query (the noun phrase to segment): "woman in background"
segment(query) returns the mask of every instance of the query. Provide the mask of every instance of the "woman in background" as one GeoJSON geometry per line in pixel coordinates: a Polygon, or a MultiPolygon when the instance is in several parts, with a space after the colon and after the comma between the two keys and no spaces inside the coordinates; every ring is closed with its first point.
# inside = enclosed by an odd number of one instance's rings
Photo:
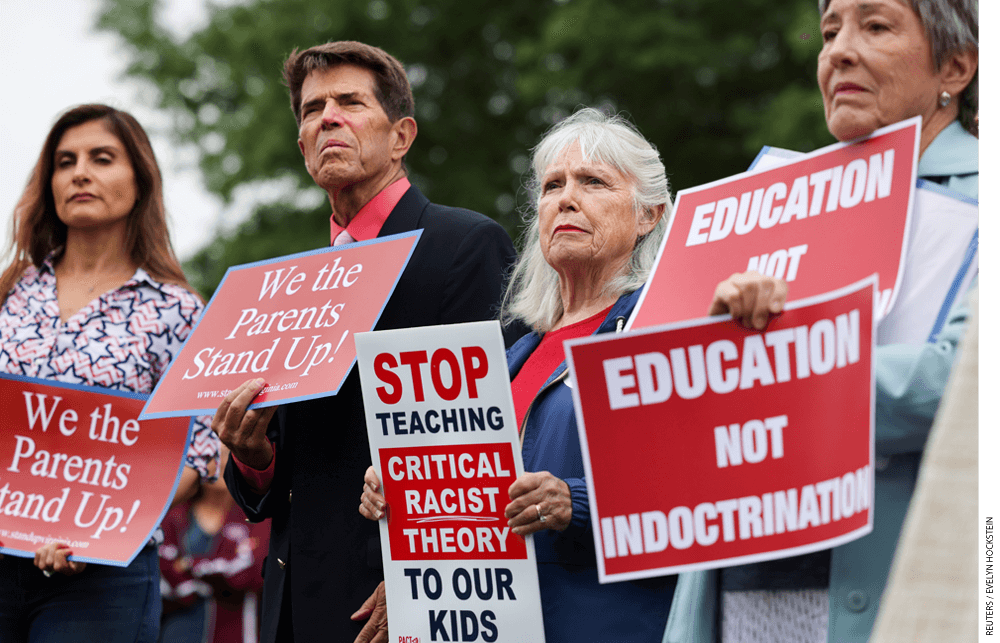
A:
{"type": "MultiPolygon", "coordinates": [[[[190,332],[204,304],[188,284],[169,242],[160,171],[147,135],[131,115],[104,105],[81,105],[63,114],[49,132],[31,177],[15,211],[10,264],[0,276],[0,372],[149,394],[190,332]]],[[[155,642],[161,610],[156,549],[152,540],[126,568],[70,561],[71,549],[62,542],[41,547],[32,561],[7,555],[0,563],[0,640],[6,642],[155,642]]],[[[205,417],[196,420],[174,504],[194,495],[201,480],[214,478],[218,457],[218,442],[205,417]]]]}
{"type": "MultiPolygon", "coordinates": [[[[164,610],[160,634],[160,643],[258,643],[259,606],[263,585],[262,568],[268,549],[270,520],[249,524],[243,512],[236,504],[222,479],[202,485],[194,499],[172,509],[163,520],[164,541],[159,548],[164,610]]],[[[224,468],[229,452],[223,444],[220,468],[224,468]]]]}

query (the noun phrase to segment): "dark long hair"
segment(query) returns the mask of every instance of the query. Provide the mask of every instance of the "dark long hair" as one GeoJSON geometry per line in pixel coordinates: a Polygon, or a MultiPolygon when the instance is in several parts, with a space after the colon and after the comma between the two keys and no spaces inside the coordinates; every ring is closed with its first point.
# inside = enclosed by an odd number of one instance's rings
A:
{"type": "Polygon", "coordinates": [[[54,169],[54,157],[56,149],[66,131],[76,126],[93,121],[101,121],[123,144],[133,168],[138,198],[126,222],[126,248],[133,262],[161,282],[179,285],[195,293],[188,283],[171,245],[167,227],[161,176],[149,138],[139,123],[130,114],[105,105],[89,104],[72,108],[61,116],[50,130],[26,187],[15,209],[13,220],[13,234],[10,248],[11,262],[0,277],[0,304],[30,264],[39,267],[52,252],[63,250],[67,237],[67,226],[57,217],[51,185],[54,169]]]}

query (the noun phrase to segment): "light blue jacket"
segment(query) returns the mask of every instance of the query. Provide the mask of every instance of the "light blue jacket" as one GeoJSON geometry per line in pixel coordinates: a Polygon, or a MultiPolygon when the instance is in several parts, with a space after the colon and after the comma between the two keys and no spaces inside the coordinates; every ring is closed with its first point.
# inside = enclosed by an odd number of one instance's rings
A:
{"type": "MultiPolygon", "coordinates": [[[[828,643],[863,643],[868,641],[908,504],[914,489],[922,451],[968,321],[969,311],[966,300],[954,305],[946,323],[934,344],[881,346],[876,349],[876,442],[874,530],[870,535],[833,549],[830,564],[830,619],[828,643]]],[[[714,643],[719,573],[715,570],[680,575],[663,643],[714,643]]],[[[978,141],[955,121],[941,132],[925,151],[918,164],[918,176],[978,200],[978,141]]]]}

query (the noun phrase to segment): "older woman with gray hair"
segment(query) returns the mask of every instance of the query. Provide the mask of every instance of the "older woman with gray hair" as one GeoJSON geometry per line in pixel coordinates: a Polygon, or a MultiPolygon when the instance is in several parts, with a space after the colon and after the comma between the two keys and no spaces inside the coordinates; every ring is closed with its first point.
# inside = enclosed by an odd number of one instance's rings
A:
{"type": "MultiPolygon", "coordinates": [[[[596,334],[620,331],[635,305],[651,269],[672,208],[664,166],[655,148],[625,119],[585,107],[553,127],[535,148],[529,187],[532,199],[521,257],[515,267],[502,310],[505,320],[521,320],[533,330],[509,349],[507,356],[526,472],[510,487],[510,501],[505,510],[511,529],[522,537],[533,533],[547,643],[595,641],[659,642],[662,638],[677,576],[599,585],[582,456],[563,346],[565,340],[596,334]]],[[[381,517],[384,502],[374,470],[369,468],[360,512],[371,519],[381,517]]]]}
{"type": "MultiPolygon", "coordinates": [[[[869,639],[909,501],[913,493],[922,451],[970,314],[964,301],[953,307],[943,330],[932,344],[879,346],[876,351],[876,405],[874,531],[870,535],[834,549],[776,561],[682,575],[664,642],[860,643],[869,639]]],[[[871,135],[875,129],[918,115],[923,118],[918,176],[978,199],[978,4],[976,0],[819,0],[824,45],[819,56],[817,75],[829,130],[840,141],[871,135]]],[[[756,273],[744,273],[719,284],[709,314],[728,313],[759,329],[765,326],[771,313],[782,308],[788,285],[756,273]]]]}
{"type": "Polygon", "coordinates": [[[599,585],[582,457],[563,347],[566,340],[594,334],[620,331],[635,305],[652,266],[672,208],[664,167],[655,148],[642,138],[626,120],[584,108],[554,127],[535,148],[530,189],[536,207],[531,211],[521,257],[515,268],[502,311],[508,319],[520,319],[534,330],[508,350],[508,362],[526,472],[511,488],[506,514],[516,534],[535,534],[535,548],[547,641],[660,641],[676,577],[599,585]]]}

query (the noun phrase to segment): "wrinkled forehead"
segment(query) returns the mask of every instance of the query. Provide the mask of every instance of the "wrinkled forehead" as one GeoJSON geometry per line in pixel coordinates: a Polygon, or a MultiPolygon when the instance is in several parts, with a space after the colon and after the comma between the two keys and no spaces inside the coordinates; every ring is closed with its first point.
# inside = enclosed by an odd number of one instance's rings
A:
{"type": "Polygon", "coordinates": [[[540,177],[545,175],[550,169],[570,163],[575,165],[582,164],[606,171],[612,171],[625,176],[631,176],[619,162],[613,148],[609,135],[596,136],[591,132],[567,132],[565,136],[553,136],[543,142],[536,151],[534,163],[536,175],[540,177]]]}
{"type": "Polygon", "coordinates": [[[347,62],[342,62],[312,69],[307,74],[303,80],[301,88],[301,104],[311,99],[350,94],[356,94],[377,97],[376,77],[373,71],[365,67],[347,62]]]}

